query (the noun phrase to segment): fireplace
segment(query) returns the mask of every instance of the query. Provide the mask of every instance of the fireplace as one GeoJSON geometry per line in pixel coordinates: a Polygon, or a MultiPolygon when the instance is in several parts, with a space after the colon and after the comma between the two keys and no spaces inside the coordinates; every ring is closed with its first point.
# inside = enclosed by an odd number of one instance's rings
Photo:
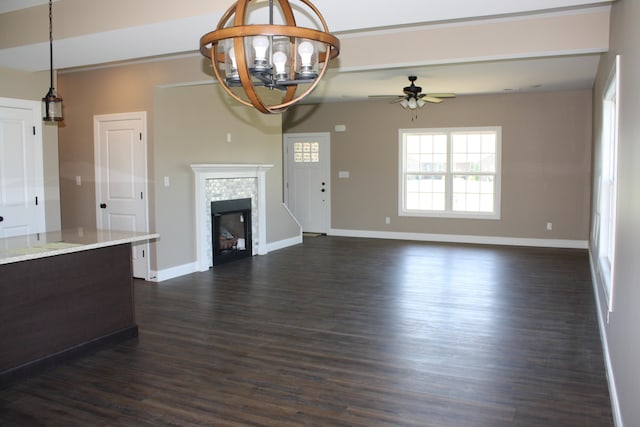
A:
{"type": "Polygon", "coordinates": [[[197,271],[206,271],[212,267],[213,250],[212,243],[212,232],[213,228],[211,210],[211,202],[215,201],[248,198],[252,197],[252,245],[251,249],[253,255],[263,255],[268,253],[268,246],[266,242],[266,173],[274,165],[260,164],[192,164],[191,167],[194,173],[195,194],[195,227],[196,259],[195,267],[197,271]],[[249,181],[251,182],[252,191],[245,191],[249,181]]]}
{"type": "Polygon", "coordinates": [[[212,238],[213,258],[213,265],[216,266],[231,261],[252,256],[252,236],[251,213],[251,198],[211,201],[212,238]]]}

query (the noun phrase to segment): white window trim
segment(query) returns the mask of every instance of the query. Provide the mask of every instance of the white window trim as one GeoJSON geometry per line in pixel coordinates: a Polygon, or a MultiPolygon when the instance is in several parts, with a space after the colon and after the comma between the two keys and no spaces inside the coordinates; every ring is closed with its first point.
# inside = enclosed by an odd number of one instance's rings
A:
{"type": "Polygon", "coordinates": [[[598,261],[603,289],[607,299],[608,311],[613,311],[613,303],[615,260],[615,241],[617,225],[617,220],[618,148],[619,118],[620,90],[620,55],[617,55],[606,83],[603,98],[603,118],[600,160],[603,164],[607,158],[611,167],[607,177],[604,176],[604,167],[601,165],[598,187],[597,210],[598,226],[595,234],[598,244],[598,261]],[[611,208],[609,212],[611,218],[609,224],[605,223],[609,215],[604,215],[603,208],[603,188],[609,176],[613,176],[613,183],[609,200],[607,207],[611,208]],[[612,100],[614,101],[613,109],[614,119],[610,124],[605,123],[605,115],[612,100]],[[613,134],[612,140],[605,148],[602,142],[605,138],[605,133],[613,134]],[[610,254],[604,246],[607,242],[603,241],[605,232],[608,234],[608,245],[611,249],[610,254]],[[605,154],[604,148],[609,149],[609,153],[605,154]]]}
{"type": "MultiPolygon", "coordinates": [[[[399,180],[398,215],[408,217],[424,217],[437,218],[470,219],[500,220],[501,211],[501,168],[502,126],[479,126],[477,127],[428,128],[408,129],[399,129],[399,159],[398,172],[399,180]],[[404,162],[406,157],[403,137],[405,133],[438,133],[475,132],[473,131],[482,132],[491,131],[496,133],[496,158],[495,187],[494,200],[495,212],[490,213],[470,212],[459,212],[450,210],[444,211],[409,211],[404,209],[405,183],[404,172],[404,162]]],[[[450,141],[448,141],[448,164],[451,164],[452,151],[450,145],[450,141]]],[[[450,198],[452,183],[448,181],[446,193],[450,198]]],[[[447,174],[451,174],[450,170],[447,174]]],[[[447,209],[451,209],[449,205],[447,209]]]]}

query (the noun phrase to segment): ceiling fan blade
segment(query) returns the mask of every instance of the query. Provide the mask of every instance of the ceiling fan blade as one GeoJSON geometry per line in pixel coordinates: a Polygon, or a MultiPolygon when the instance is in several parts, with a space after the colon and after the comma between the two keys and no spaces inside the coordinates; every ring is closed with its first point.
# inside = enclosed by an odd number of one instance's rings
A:
{"type": "Polygon", "coordinates": [[[456,94],[452,93],[427,93],[426,96],[438,98],[455,98],[456,96],[456,94]]]}
{"type": "Polygon", "coordinates": [[[431,96],[423,96],[425,97],[421,97],[421,99],[427,102],[434,103],[438,103],[443,102],[443,99],[431,96]]]}
{"type": "Polygon", "coordinates": [[[367,97],[372,98],[392,98],[401,97],[403,96],[397,95],[370,95],[367,97]]]}

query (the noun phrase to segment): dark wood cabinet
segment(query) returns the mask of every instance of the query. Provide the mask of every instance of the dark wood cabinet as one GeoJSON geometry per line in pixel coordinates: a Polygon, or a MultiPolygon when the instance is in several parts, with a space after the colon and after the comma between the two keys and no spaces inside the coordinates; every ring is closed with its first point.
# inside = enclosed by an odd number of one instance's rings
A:
{"type": "Polygon", "coordinates": [[[134,312],[132,287],[131,244],[126,243],[0,265],[0,364],[0,384],[12,381],[27,374],[36,372],[54,362],[103,345],[107,343],[135,337],[138,333],[134,312]]]}

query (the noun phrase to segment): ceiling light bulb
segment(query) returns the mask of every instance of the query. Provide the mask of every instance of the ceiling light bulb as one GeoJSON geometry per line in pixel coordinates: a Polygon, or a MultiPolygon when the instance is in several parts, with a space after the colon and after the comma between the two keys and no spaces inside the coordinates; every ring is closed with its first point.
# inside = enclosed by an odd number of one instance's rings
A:
{"type": "Polygon", "coordinates": [[[275,67],[276,71],[276,78],[280,80],[286,80],[286,68],[285,68],[287,61],[287,55],[280,51],[278,51],[273,54],[273,63],[275,67]]]}
{"type": "Polygon", "coordinates": [[[305,41],[299,44],[298,51],[300,55],[303,68],[304,67],[311,67],[311,59],[314,52],[314,47],[312,43],[307,41],[305,41]]]}
{"type": "Polygon", "coordinates": [[[237,70],[237,63],[235,53],[235,49],[233,48],[231,48],[228,53],[229,57],[232,62],[232,70],[235,71],[237,70]]]}
{"type": "Polygon", "coordinates": [[[239,82],[239,78],[238,67],[236,59],[235,50],[233,47],[233,41],[227,43],[227,50],[225,54],[225,64],[224,62],[225,77],[227,82],[235,84],[235,83],[239,82]]]}
{"type": "Polygon", "coordinates": [[[269,46],[269,41],[268,37],[264,36],[257,36],[253,38],[252,44],[255,51],[255,59],[257,63],[259,61],[264,62],[266,59],[266,53],[269,46]]]}
{"type": "Polygon", "coordinates": [[[408,107],[411,109],[416,109],[417,107],[417,102],[415,98],[410,98],[408,101],[408,107]]]}

